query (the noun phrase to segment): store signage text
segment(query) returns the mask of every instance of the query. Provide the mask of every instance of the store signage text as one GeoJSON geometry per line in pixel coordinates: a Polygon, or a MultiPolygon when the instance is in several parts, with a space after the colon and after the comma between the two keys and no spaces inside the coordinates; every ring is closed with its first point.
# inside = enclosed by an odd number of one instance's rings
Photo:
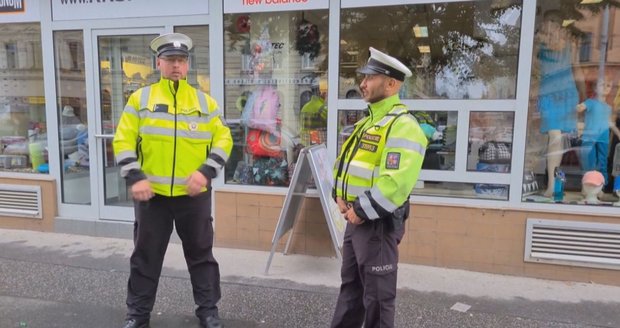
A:
{"type": "Polygon", "coordinates": [[[209,13],[209,2],[204,0],[183,0],[183,6],[178,5],[178,1],[162,0],[52,0],[52,12],[54,21],[69,20],[104,19],[113,18],[148,17],[184,15],[200,15],[209,13]]]}
{"type": "Polygon", "coordinates": [[[224,13],[245,13],[258,12],[281,11],[308,10],[317,9],[327,9],[329,6],[329,0],[228,0],[224,2],[224,13]]]}
{"type": "Polygon", "coordinates": [[[132,1],[130,0],[61,0],[61,4],[67,4],[90,3],[104,3],[108,2],[109,3],[119,2],[132,1]]]}
{"type": "Polygon", "coordinates": [[[273,4],[278,4],[299,3],[305,3],[309,1],[307,0],[242,0],[242,4],[245,5],[259,5],[263,4],[263,3],[268,5],[273,4]]]}
{"type": "Polygon", "coordinates": [[[9,13],[24,12],[24,1],[22,0],[0,0],[0,13],[9,13]]]}

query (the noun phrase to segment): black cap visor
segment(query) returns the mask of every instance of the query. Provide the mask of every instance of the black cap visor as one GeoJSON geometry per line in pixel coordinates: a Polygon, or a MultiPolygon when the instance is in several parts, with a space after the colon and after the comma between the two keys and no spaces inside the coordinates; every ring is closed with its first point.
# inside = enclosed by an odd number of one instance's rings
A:
{"type": "Polygon", "coordinates": [[[377,74],[383,74],[390,77],[394,78],[400,81],[404,81],[405,77],[405,73],[401,72],[394,68],[384,64],[383,63],[371,58],[366,65],[356,70],[357,73],[364,74],[372,75],[377,74]]]}
{"type": "Polygon", "coordinates": [[[171,44],[167,44],[162,46],[158,49],[157,56],[157,57],[164,56],[183,56],[187,57],[189,56],[189,52],[186,46],[184,44],[180,47],[175,47],[171,44]]]}

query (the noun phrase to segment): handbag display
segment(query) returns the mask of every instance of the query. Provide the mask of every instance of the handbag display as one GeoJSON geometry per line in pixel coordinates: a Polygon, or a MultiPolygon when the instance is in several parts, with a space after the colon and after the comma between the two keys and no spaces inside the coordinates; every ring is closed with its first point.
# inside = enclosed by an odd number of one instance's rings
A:
{"type": "Polygon", "coordinates": [[[479,161],[481,163],[504,164],[510,164],[511,160],[511,147],[509,143],[492,141],[487,141],[478,149],[479,161]]]}

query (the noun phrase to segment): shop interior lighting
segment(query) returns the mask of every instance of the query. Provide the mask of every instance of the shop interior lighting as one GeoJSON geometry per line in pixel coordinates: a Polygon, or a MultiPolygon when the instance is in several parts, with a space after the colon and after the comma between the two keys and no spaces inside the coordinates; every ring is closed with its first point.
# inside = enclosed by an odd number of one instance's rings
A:
{"type": "Polygon", "coordinates": [[[422,46],[418,46],[419,52],[422,53],[429,53],[431,52],[430,47],[431,46],[425,45],[420,45],[422,46]]]}
{"type": "Polygon", "coordinates": [[[428,37],[428,27],[426,26],[420,26],[416,24],[412,29],[414,34],[416,38],[428,37]]]}
{"type": "Polygon", "coordinates": [[[582,4],[593,4],[600,3],[603,1],[601,0],[583,0],[579,3],[582,4]]]}

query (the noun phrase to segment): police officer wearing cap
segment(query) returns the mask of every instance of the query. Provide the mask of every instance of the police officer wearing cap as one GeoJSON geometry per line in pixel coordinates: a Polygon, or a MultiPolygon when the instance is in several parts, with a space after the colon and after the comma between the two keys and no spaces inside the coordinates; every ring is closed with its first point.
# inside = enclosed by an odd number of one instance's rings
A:
{"type": "Polygon", "coordinates": [[[369,103],[369,115],[356,123],[354,131],[343,145],[335,164],[333,196],[348,223],[345,231],[341,275],[342,283],[331,327],[379,327],[383,328],[394,327],[398,256],[398,246],[404,234],[404,223],[409,213],[409,196],[419,176],[427,144],[427,138],[412,114],[400,101],[398,93],[403,81],[413,74],[406,66],[396,59],[371,47],[369,60],[366,65],[356,71],[364,75],[360,88],[364,100],[369,103]]]}
{"type": "Polygon", "coordinates": [[[174,226],[181,240],[193,290],[194,301],[197,305],[196,314],[202,327],[221,327],[217,305],[221,297],[219,265],[213,255],[213,230],[211,212],[211,180],[219,174],[229,157],[233,143],[230,131],[222,119],[222,113],[214,99],[188,84],[186,77],[189,67],[189,52],[192,48],[192,40],[184,34],[174,33],[157,37],[151,43],[151,48],[157,55],[157,66],[161,73],[159,82],[139,89],[130,96],[119,121],[113,141],[114,154],[133,197],[135,210],[134,237],[135,247],[130,259],[130,271],[126,304],[129,310],[123,328],[149,327],[150,315],[153,307],[165,252],[174,226]]]}

